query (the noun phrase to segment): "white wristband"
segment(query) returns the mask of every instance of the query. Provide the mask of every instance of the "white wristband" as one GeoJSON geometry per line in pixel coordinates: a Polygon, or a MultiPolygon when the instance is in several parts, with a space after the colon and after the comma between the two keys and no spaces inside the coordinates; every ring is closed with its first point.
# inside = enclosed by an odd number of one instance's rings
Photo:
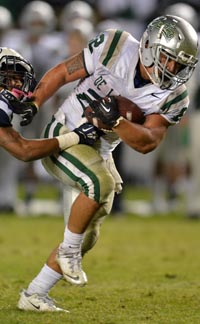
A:
{"type": "Polygon", "coordinates": [[[80,139],[78,135],[74,132],[71,132],[55,137],[58,141],[59,142],[59,146],[61,150],[64,150],[74,145],[78,144],[80,139]]]}

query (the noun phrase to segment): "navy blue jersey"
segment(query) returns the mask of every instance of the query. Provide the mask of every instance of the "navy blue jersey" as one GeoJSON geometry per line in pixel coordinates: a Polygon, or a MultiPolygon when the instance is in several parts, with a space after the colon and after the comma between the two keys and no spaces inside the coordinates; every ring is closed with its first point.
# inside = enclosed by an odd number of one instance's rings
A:
{"type": "Polygon", "coordinates": [[[12,126],[11,122],[13,117],[13,113],[10,105],[9,104],[8,100],[1,94],[0,95],[0,127],[10,127],[12,126]]]}

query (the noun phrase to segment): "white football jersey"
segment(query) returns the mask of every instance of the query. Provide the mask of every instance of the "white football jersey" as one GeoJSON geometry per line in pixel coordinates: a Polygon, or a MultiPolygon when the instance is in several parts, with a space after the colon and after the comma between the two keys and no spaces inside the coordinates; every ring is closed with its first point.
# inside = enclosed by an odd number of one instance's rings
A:
{"type": "MultiPolygon", "coordinates": [[[[169,90],[162,90],[152,83],[140,84],[140,77],[139,80],[139,85],[135,86],[135,79],[138,78],[137,71],[137,66],[139,58],[139,42],[128,33],[124,31],[110,29],[100,34],[95,38],[89,42],[88,47],[84,49],[84,56],[85,66],[89,76],[80,82],[73,92],[64,102],[60,108],[65,113],[66,119],[66,124],[70,130],[77,126],[84,114],[84,108],[87,107],[91,100],[98,99],[110,95],[120,95],[129,99],[138,105],[146,115],[154,113],[160,114],[172,124],[178,123],[188,107],[189,101],[187,90],[185,85],[180,86],[179,88],[173,91],[169,90]]],[[[115,133],[108,133],[96,144],[101,154],[105,159],[109,152],[113,150],[120,141],[115,133]]]]}

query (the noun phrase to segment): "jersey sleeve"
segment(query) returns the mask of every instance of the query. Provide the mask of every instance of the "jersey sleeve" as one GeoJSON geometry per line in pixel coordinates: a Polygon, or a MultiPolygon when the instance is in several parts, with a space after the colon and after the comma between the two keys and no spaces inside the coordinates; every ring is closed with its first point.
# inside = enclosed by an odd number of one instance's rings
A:
{"type": "Polygon", "coordinates": [[[12,126],[11,122],[12,118],[12,114],[13,115],[10,109],[9,109],[7,101],[2,98],[4,97],[0,97],[0,127],[10,127],[12,126]]]}
{"type": "Polygon", "coordinates": [[[10,121],[9,117],[4,111],[0,109],[0,127],[11,127],[12,125],[10,121]]]}
{"type": "Polygon", "coordinates": [[[181,119],[186,112],[188,108],[189,104],[189,98],[186,86],[182,85],[169,95],[164,103],[161,107],[160,112],[161,110],[161,114],[170,124],[175,124],[179,123],[181,119]]]}
{"type": "Polygon", "coordinates": [[[85,66],[87,71],[89,75],[93,74],[95,70],[98,63],[99,59],[107,38],[106,33],[100,33],[93,39],[89,42],[87,47],[84,50],[84,56],[85,66]]]}
{"type": "Polygon", "coordinates": [[[104,32],[99,34],[93,39],[89,42],[87,48],[84,49],[84,54],[85,66],[88,74],[92,75],[99,65],[102,65],[108,69],[112,66],[113,62],[116,58],[121,50],[125,42],[130,35],[126,31],[111,29],[109,29],[104,32]]]}

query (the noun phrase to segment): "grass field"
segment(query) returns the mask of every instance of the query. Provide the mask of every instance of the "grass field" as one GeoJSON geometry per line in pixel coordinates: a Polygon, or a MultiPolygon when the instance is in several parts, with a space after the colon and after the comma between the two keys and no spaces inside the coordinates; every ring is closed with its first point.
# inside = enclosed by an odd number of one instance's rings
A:
{"type": "Polygon", "coordinates": [[[0,216],[0,277],[0,324],[59,324],[63,323],[78,324],[159,324],[200,324],[200,254],[199,250],[200,242],[200,222],[187,220],[181,215],[168,215],[143,218],[128,214],[120,218],[109,217],[102,226],[101,236],[97,245],[83,260],[83,267],[88,276],[89,282],[87,286],[83,288],[73,287],[61,280],[49,295],[57,300],[59,305],[70,310],[70,314],[58,313],[44,313],[24,312],[17,309],[16,305],[20,289],[26,288],[28,283],[37,273],[45,261],[52,248],[63,238],[63,217],[35,217],[19,218],[14,215],[0,216]]]}

